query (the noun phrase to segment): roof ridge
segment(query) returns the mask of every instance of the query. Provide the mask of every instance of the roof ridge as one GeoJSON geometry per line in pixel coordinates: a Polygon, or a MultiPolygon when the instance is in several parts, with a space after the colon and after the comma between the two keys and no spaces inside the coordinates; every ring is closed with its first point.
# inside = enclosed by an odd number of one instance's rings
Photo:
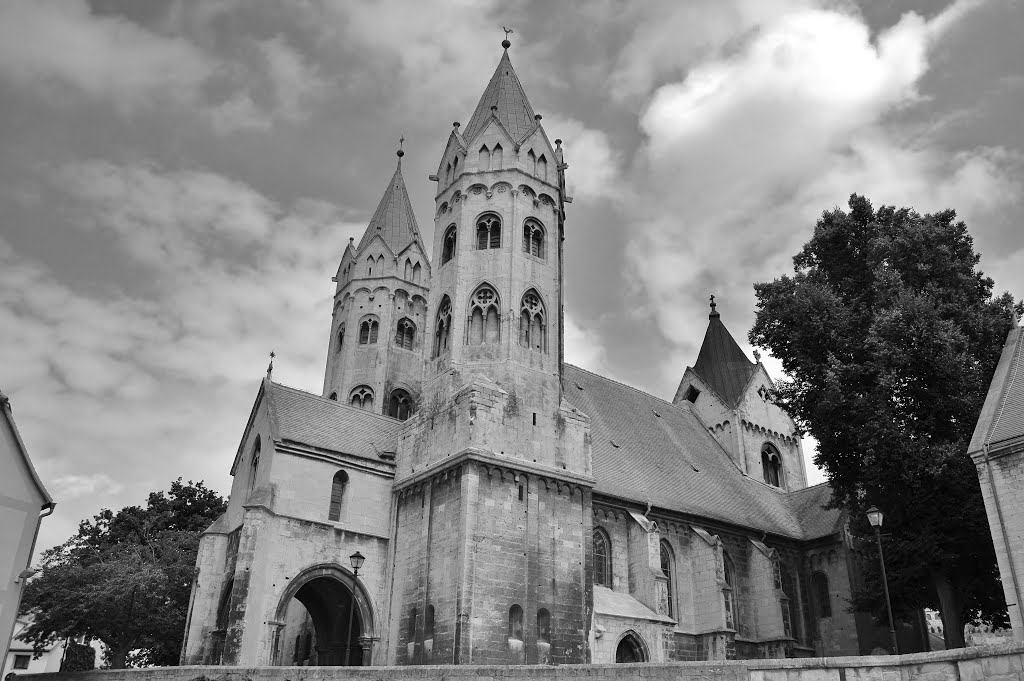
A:
{"type": "Polygon", "coordinates": [[[801,494],[810,490],[816,490],[816,488],[825,487],[831,487],[831,486],[828,480],[822,482],[807,486],[799,489],[786,492],[789,496],[795,496],[801,494]]]}
{"type": "Polygon", "coordinates": [[[401,424],[403,422],[391,417],[386,416],[370,411],[354,407],[338,400],[335,400],[291,386],[274,381],[271,381],[271,385],[276,388],[280,388],[325,402],[336,406],[348,411],[353,411],[365,415],[371,416],[390,424],[401,424]]]}
{"type": "Polygon", "coordinates": [[[570,363],[564,362],[564,365],[619,385],[658,401],[668,406],[677,408],[683,411],[689,411],[689,409],[673,402],[663,399],[644,390],[615,379],[608,377],[570,363]]]}
{"type": "Polygon", "coordinates": [[[992,437],[1004,413],[1006,405],[1006,398],[1010,389],[1016,381],[1020,372],[1022,351],[1024,348],[1024,343],[1021,342],[1021,337],[1019,329],[1011,327],[1010,335],[1016,332],[1015,345],[1010,359],[1012,374],[1011,376],[1009,371],[1001,387],[999,398],[999,409],[989,425],[983,444],[989,446],[992,442],[992,437]]]}

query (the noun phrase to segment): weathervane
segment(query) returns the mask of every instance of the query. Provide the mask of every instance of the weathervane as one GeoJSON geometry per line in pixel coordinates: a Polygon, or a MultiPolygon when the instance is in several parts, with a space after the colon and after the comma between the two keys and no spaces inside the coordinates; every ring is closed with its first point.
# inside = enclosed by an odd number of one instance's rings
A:
{"type": "Polygon", "coordinates": [[[267,379],[271,379],[273,367],[273,362],[276,355],[273,350],[269,353],[270,361],[267,370],[267,379]]]}
{"type": "Polygon", "coordinates": [[[505,38],[502,43],[503,48],[507,49],[512,45],[508,39],[509,34],[514,33],[513,29],[509,28],[505,28],[504,25],[502,28],[505,33],[505,38]]]}
{"type": "Polygon", "coordinates": [[[404,143],[404,132],[400,138],[400,147],[398,151],[396,153],[400,160],[404,155],[405,153],[402,147],[403,147],[404,143]]]}

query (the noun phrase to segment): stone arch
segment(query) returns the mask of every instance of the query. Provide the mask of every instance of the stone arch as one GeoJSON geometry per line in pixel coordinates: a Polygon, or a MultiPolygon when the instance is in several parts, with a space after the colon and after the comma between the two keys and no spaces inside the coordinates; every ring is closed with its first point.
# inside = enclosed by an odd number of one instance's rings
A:
{"type": "MultiPolygon", "coordinates": [[[[379,639],[375,629],[375,618],[372,602],[362,582],[347,569],[337,563],[324,563],[307,568],[292,579],[282,595],[275,614],[275,621],[282,623],[287,622],[289,607],[293,599],[299,601],[308,612],[316,635],[317,666],[335,666],[345,664],[345,634],[349,633],[349,642],[352,647],[349,653],[349,666],[368,665],[372,659],[372,643],[379,639]],[[352,618],[354,632],[348,633],[349,610],[353,601],[356,609],[352,618]]],[[[279,645],[274,665],[286,664],[279,645]]]]}
{"type": "Polygon", "coordinates": [[[647,645],[642,636],[632,629],[628,629],[620,635],[616,642],[615,651],[615,663],[639,663],[651,661],[647,645]]]}

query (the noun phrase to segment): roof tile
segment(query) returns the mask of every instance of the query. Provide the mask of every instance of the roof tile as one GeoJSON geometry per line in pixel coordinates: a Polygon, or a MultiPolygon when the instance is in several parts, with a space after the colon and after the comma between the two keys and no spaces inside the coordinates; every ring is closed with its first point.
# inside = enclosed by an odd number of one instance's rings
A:
{"type": "Polygon", "coordinates": [[[362,250],[378,233],[396,255],[418,238],[418,227],[401,171],[400,162],[388,186],[385,190],[377,208],[367,227],[359,243],[358,250],[362,250]]]}
{"type": "Polygon", "coordinates": [[[487,122],[491,119],[491,106],[497,106],[496,117],[516,142],[520,141],[537,126],[534,113],[521,84],[512,66],[506,49],[499,63],[463,133],[464,139],[468,142],[486,127],[487,122]]]}

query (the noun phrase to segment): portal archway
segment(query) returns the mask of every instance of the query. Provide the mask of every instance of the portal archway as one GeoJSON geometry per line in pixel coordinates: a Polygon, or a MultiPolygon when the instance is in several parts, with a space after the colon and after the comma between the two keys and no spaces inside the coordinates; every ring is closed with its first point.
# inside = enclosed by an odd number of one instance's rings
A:
{"type": "Polygon", "coordinates": [[[276,613],[276,620],[282,628],[279,632],[275,665],[344,666],[358,666],[370,663],[374,636],[373,614],[369,599],[363,587],[347,569],[335,564],[313,566],[292,579],[281,600],[276,613]]]}
{"type": "Polygon", "coordinates": [[[648,657],[646,647],[642,639],[636,632],[629,630],[622,635],[619,640],[616,648],[615,663],[631,663],[648,662],[648,657]]]}

